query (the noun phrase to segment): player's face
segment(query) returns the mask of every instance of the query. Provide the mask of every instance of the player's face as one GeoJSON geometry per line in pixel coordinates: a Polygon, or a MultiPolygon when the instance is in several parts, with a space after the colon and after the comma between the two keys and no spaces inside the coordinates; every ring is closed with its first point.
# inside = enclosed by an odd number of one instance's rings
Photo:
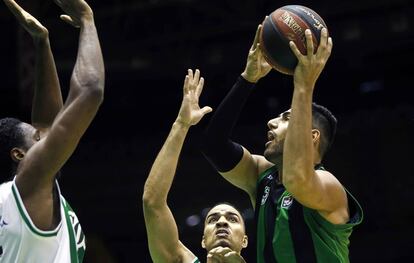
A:
{"type": "Polygon", "coordinates": [[[25,137],[25,145],[24,147],[26,151],[31,148],[34,144],[40,140],[40,134],[39,130],[36,129],[31,125],[27,123],[23,122],[19,124],[19,128],[22,129],[23,133],[25,137]]]}
{"type": "Polygon", "coordinates": [[[224,204],[220,204],[211,209],[207,215],[205,221],[204,233],[202,242],[202,246],[208,251],[218,246],[227,247],[239,253],[243,248],[247,246],[247,237],[245,234],[245,228],[243,219],[238,211],[232,206],[224,204]]]}
{"type": "Polygon", "coordinates": [[[290,116],[291,111],[287,110],[279,115],[277,118],[271,119],[268,123],[269,130],[267,136],[268,141],[265,145],[264,155],[268,161],[275,162],[283,153],[283,147],[290,116]]]}

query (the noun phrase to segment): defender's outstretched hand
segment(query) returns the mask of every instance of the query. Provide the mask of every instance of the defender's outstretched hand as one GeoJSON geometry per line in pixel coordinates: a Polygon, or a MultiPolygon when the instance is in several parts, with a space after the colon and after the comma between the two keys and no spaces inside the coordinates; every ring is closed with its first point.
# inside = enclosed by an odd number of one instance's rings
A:
{"type": "Polygon", "coordinates": [[[183,88],[183,98],[180,110],[176,121],[185,124],[186,126],[190,126],[195,125],[202,119],[204,115],[212,111],[211,107],[206,106],[200,109],[199,102],[199,98],[203,89],[204,81],[202,77],[200,79],[200,72],[197,68],[194,75],[192,70],[190,68],[188,71],[188,75],[186,75],[183,88]]]}
{"type": "Polygon", "coordinates": [[[6,5],[26,31],[35,39],[44,39],[48,37],[48,30],[34,17],[29,13],[27,12],[13,0],[3,0],[6,5]]]}
{"type": "Polygon", "coordinates": [[[54,0],[54,2],[67,14],[65,15],[61,15],[60,18],[64,21],[75,27],[80,27],[82,23],[82,20],[85,19],[92,20],[93,18],[93,12],[89,5],[83,0],[54,0]]]}
{"type": "Polygon", "coordinates": [[[307,54],[303,55],[298,49],[294,42],[290,41],[290,45],[291,49],[296,56],[298,60],[298,64],[295,69],[294,74],[294,80],[295,84],[299,84],[306,87],[314,89],[313,88],[319,76],[326,64],[330,56],[332,49],[333,44],[332,42],[332,38],[328,36],[328,32],[326,28],[322,28],[321,37],[319,46],[315,54],[313,52],[314,48],[312,39],[312,35],[309,29],[305,30],[305,34],[307,47],[307,54]]]}
{"type": "Polygon", "coordinates": [[[251,83],[256,83],[260,79],[268,74],[272,68],[266,61],[263,56],[260,46],[259,40],[261,31],[262,29],[262,25],[259,25],[257,29],[255,37],[252,45],[249,52],[245,69],[241,76],[251,83]]]}

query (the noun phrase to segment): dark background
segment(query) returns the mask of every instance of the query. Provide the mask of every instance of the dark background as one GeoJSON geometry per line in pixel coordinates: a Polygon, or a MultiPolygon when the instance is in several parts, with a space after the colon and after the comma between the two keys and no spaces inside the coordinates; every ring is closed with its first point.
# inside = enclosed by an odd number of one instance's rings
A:
{"type": "MultiPolygon", "coordinates": [[[[199,68],[206,81],[200,104],[216,107],[244,68],[246,57],[258,24],[275,9],[286,4],[302,4],[315,10],[324,18],[334,42],[333,53],[317,84],[314,100],[332,110],[339,120],[337,137],[333,147],[325,161],[325,166],[338,177],[360,202],[365,212],[364,222],[352,233],[350,250],[351,262],[410,262],[413,239],[413,185],[414,107],[412,95],[414,68],[414,4],[412,0],[285,1],[189,0],[106,0],[89,2],[94,11],[106,65],[106,87],[105,100],[95,120],[83,138],[76,152],[63,168],[63,177],[60,182],[63,193],[80,218],[88,243],[86,262],[151,262],[148,250],[141,201],[144,183],[152,163],[164,141],[179,108],[183,81],[187,68],[199,68]]],[[[182,242],[205,262],[205,252],[201,247],[202,223],[191,227],[186,222],[187,217],[203,217],[206,208],[224,200],[234,203],[245,215],[251,244],[243,253],[248,262],[255,262],[254,226],[248,196],[222,179],[199,152],[200,135],[211,117],[207,116],[197,127],[192,128],[185,144],[174,183],[169,196],[169,204],[176,218],[182,242]]],[[[29,122],[31,91],[33,84],[33,44],[3,4],[0,8],[1,39],[0,43],[2,83],[0,89],[0,117],[13,116],[29,122]]],[[[234,138],[255,153],[262,153],[266,139],[266,121],[289,107],[292,93],[292,78],[273,71],[257,85],[246,106],[234,131],[234,138]]],[[[58,19],[61,10],[51,1],[24,1],[19,2],[48,28],[63,91],[66,96],[71,72],[76,58],[78,32],[58,19]]]]}

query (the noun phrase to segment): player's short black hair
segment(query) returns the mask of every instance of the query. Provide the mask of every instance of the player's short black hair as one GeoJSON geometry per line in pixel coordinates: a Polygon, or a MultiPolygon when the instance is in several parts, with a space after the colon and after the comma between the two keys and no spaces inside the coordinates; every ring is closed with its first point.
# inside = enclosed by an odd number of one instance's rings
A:
{"type": "Polygon", "coordinates": [[[336,133],[337,125],[337,120],[335,117],[326,107],[313,103],[312,106],[312,120],[313,124],[312,125],[314,129],[318,129],[321,134],[321,140],[320,147],[319,151],[322,158],[331,146],[333,142],[336,133]]]}
{"type": "Polygon", "coordinates": [[[11,159],[10,152],[14,147],[20,147],[24,146],[25,142],[25,138],[23,130],[20,127],[21,121],[15,118],[4,118],[0,120],[0,184],[7,180],[11,179],[16,171],[18,163],[15,162],[11,159]]]}

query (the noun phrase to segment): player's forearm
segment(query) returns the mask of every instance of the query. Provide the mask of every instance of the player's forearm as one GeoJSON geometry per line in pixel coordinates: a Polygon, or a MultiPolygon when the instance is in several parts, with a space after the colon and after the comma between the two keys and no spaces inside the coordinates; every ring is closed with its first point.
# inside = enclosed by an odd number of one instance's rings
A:
{"type": "Polygon", "coordinates": [[[104,73],[104,64],[101,49],[97,32],[92,15],[88,16],[82,17],[81,22],[78,54],[71,81],[71,88],[77,89],[80,93],[92,91],[96,94],[101,94],[103,97],[104,81],[105,76],[104,73]]]}
{"type": "Polygon", "coordinates": [[[145,207],[156,207],[166,204],[168,192],[169,192],[174,178],[181,150],[185,139],[190,127],[179,122],[175,122],[165,142],[157,156],[153,164],[144,187],[143,201],[145,207]]]}
{"type": "Polygon", "coordinates": [[[283,159],[283,183],[286,188],[300,186],[314,174],[313,165],[313,144],[311,131],[312,129],[312,92],[297,85],[294,90],[293,95],[291,109],[291,114],[284,146],[283,159]]]}
{"type": "Polygon", "coordinates": [[[50,127],[59,111],[61,110],[63,103],[59,81],[53,56],[50,44],[49,39],[46,35],[45,37],[34,39],[36,50],[36,66],[35,87],[32,108],[32,124],[37,128],[46,128],[50,127]]]}
{"type": "Polygon", "coordinates": [[[226,172],[235,167],[243,156],[243,150],[241,146],[231,141],[230,137],[233,129],[238,119],[239,115],[253,88],[253,84],[248,82],[240,76],[239,78],[230,91],[222,101],[212,117],[205,133],[205,138],[202,146],[202,150],[204,154],[208,159],[216,168],[219,172],[226,172]]]}

